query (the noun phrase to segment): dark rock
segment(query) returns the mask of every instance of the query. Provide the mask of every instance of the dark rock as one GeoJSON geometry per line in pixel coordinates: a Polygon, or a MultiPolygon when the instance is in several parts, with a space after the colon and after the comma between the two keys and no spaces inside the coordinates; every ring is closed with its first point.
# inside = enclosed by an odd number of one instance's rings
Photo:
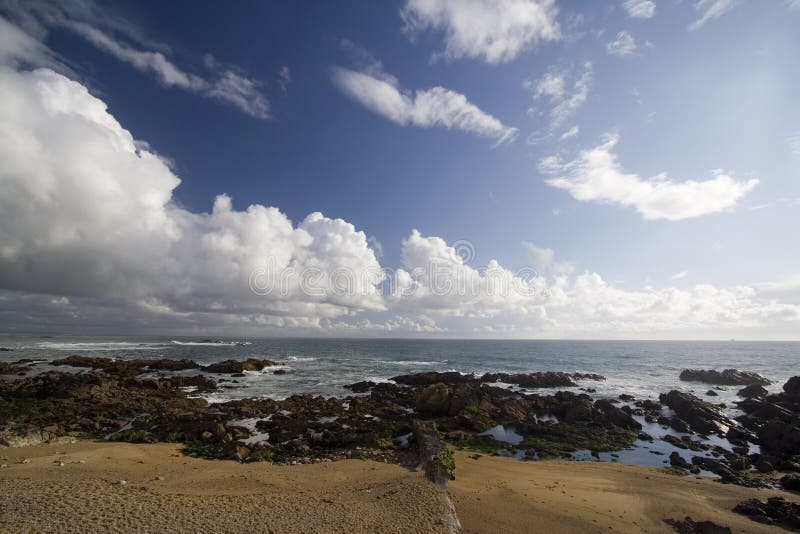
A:
{"type": "Polygon", "coordinates": [[[694,456],[692,459],[692,464],[718,475],[719,475],[723,482],[731,482],[737,479],[736,474],[727,466],[721,461],[716,459],[698,456],[694,456]]]}
{"type": "Polygon", "coordinates": [[[706,393],[707,396],[718,396],[718,394],[713,390],[708,390],[706,393]]]}
{"type": "Polygon", "coordinates": [[[365,393],[367,392],[376,386],[376,383],[372,381],[361,381],[353,384],[345,385],[344,388],[349,389],[355,393],[365,393]]]}
{"type": "Polygon", "coordinates": [[[629,402],[634,401],[635,397],[631,395],[622,393],[618,397],[618,399],[622,401],[629,402]]]}
{"type": "Polygon", "coordinates": [[[758,384],[752,384],[743,388],[737,392],[738,396],[746,398],[762,398],[766,397],[769,393],[762,385],[758,384]]]}
{"type": "Polygon", "coordinates": [[[765,503],[755,498],[741,502],[734,507],[733,511],[747,516],[752,520],[770,525],[774,525],[792,529],[800,528],[800,503],[790,502],[781,497],[770,497],[765,503]]]}
{"type": "Polygon", "coordinates": [[[275,366],[279,364],[270,360],[262,360],[253,358],[249,358],[243,361],[231,360],[227,360],[211,364],[203,368],[206,372],[218,374],[237,374],[246,371],[260,371],[267,367],[275,366]]]}
{"type": "Polygon", "coordinates": [[[273,371],[273,374],[276,375],[282,375],[287,374],[287,370],[283,369],[280,369],[273,371]]]}
{"type": "Polygon", "coordinates": [[[691,468],[691,464],[686,461],[678,452],[673,451],[669,457],[670,465],[687,470],[691,468]]]}
{"type": "Polygon", "coordinates": [[[0,375],[14,374],[18,373],[21,369],[21,367],[10,363],[4,362],[0,362],[0,375]]]}
{"type": "Polygon", "coordinates": [[[454,371],[452,372],[427,372],[395,376],[390,379],[396,383],[403,385],[415,386],[428,385],[437,383],[450,384],[458,384],[471,382],[475,380],[474,375],[465,375],[454,371]]]}
{"type": "Polygon", "coordinates": [[[674,530],[680,534],[731,534],[732,530],[728,527],[718,525],[710,521],[694,521],[691,517],[687,516],[683,521],[672,519],[665,519],[664,522],[672,526],[674,530]]]}
{"type": "Polygon", "coordinates": [[[794,376],[789,379],[783,386],[783,390],[787,396],[791,399],[800,399],[800,376],[794,376]]]}
{"type": "Polygon", "coordinates": [[[514,384],[524,388],[543,388],[566,387],[577,386],[573,379],[580,380],[584,379],[593,380],[604,380],[605,378],[600,375],[592,374],[553,372],[546,372],[522,373],[511,374],[507,373],[486,373],[479,379],[483,382],[500,382],[514,384]]]}
{"type": "Polygon", "coordinates": [[[600,416],[613,425],[626,429],[641,430],[642,426],[630,414],[615,406],[605,399],[600,399],[594,402],[594,408],[595,412],[599,412],[600,416]]]}
{"type": "Polygon", "coordinates": [[[691,450],[697,452],[709,450],[709,447],[701,442],[694,440],[687,436],[680,437],[668,434],[662,437],[661,440],[666,442],[678,448],[691,450]]]}
{"type": "Polygon", "coordinates": [[[719,385],[747,385],[754,384],[769,385],[771,381],[760,375],[753,372],[741,371],[734,369],[726,369],[722,371],[712,370],[685,369],[680,374],[679,378],[683,381],[691,381],[719,385]]]}
{"type": "Polygon", "coordinates": [[[418,452],[420,463],[429,479],[442,487],[446,486],[447,481],[455,478],[455,465],[452,455],[440,437],[435,423],[431,421],[421,421],[415,419],[412,423],[415,447],[418,452]]]}
{"type": "Polygon", "coordinates": [[[782,487],[787,490],[794,491],[800,491],[800,476],[793,474],[788,474],[783,476],[780,480],[782,487]]]}
{"type": "Polygon", "coordinates": [[[723,432],[723,428],[734,426],[734,422],[727,418],[719,408],[690,394],[674,390],[660,396],[661,402],[669,407],[694,430],[703,434],[718,433],[723,432]]]}

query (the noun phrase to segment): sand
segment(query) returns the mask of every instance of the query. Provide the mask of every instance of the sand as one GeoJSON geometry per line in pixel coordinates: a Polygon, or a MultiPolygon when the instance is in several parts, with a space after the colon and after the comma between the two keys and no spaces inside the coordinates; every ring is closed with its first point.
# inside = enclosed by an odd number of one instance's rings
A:
{"type": "Polygon", "coordinates": [[[440,521],[443,503],[441,492],[426,480],[421,472],[413,472],[400,466],[371,461],[351,460],[307,465],[283,466],[260,463],[249,464],[188,458],[179,453],[180,445],[156,444],[99,443],[86,441],[65,445],[46,445],[0,450],[6,467],[0,469],[0,531],[5,532],[356,532],[442,532],[446,530],[440,521]]]}
{"type": "Polygon", "coordinates": [[[465,533],[544,532],[550,534],[565,533],[620,532],[674,532],[662,519],[690,516],[696,521],[709,520],[731,528],[734,533],[787,532],[779,528],[762,525],[730,511],[737,503],[748,498],[761,498],[777,495],[796,501],[798,497],[781,491],[753,489],[719,483],[707,478],[683,477],[663,473],[660,469],[603,462],[571,462],[555,461],[527,462],[484,455],[476,460],[471,453],[455,452],[456,480],[449,483],[448,490],[465,533]]]}
{"type": "MultiPolygon", "coordinates": [[[[441,520],[444,503],[441,492],[419,472],[375,461],[353,460],[283,467],[264,463],[249,464],[188,458],[180,454],[180,445],[166,444],[144,445],[83,441],[72,444],[44,445],[0,450],[1,462],[8,465],[0,470],[0,532],[446,532],[441,520]]],[[[745,498],[781,495],[796,501],[798,497],[774,490],[756,490],[718,483],[708,479],[670,475],[653,468],[594,462],[526,462],[483,455],[476,461],[469,452],[455,452],[457,478],[447,486],[464,532],[498,533],[507,532],[673,532],[662,519],[690,516],[696,520],[711,520],[739,532],[784,532],[758,524],[729,510],[745,498]]]]}

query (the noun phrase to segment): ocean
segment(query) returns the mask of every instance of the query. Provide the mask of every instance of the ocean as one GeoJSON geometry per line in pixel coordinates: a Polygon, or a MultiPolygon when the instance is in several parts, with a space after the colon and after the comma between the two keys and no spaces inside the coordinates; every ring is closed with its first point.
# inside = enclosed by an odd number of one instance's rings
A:
{"type": "MultiPolygon", "coordinates": [[[[716,388],[717,397],[704,396],[712,385],[679,381],[678,374],[685,368],[721,369],[732,368],[757,372],[774,381],[769,391],[778,391],[790,376],[800,374],[800,342],[680,341],[460,340],[356,339],[243,339],[204,340],[200,338],[116,337],[45,335],[0,335],[0,346],[13,350],[0,352],[0,360],[12,361],[24,358],[51,360],[75,354],[127,359],[142,358],[188,358],[204,364],[227,359],[263,358],[277,361],[288,373],[275,375],[273,367],[260,372],[247,372],[226,388],[205,397],[211,402],[252,397],[284,398],[293,394],[336,396],[352,395],[342,386],[363,380],[386,381],[395,375],[426,371],[458,371],[464,373],[554,371],[597,373],[607,377],[605,381],[580,381],[577,388],[593,388],[592,397],[616,398],[624,393],[639,399],[657,399],[659,394],[676,388],[717,403],[725,403],[730,417],[740,414],[734,404],[739,386],[716,388]]],[[[677,449],[657,439],[654,443],[639,443],[630,450],[617,452],[613,457],[616,461],[648,465],[664,465],[664,456],[677,449]]],[[[644,430],[656,437],[675,431],[647,423],[644,430]]],[[[550,394],[557,390],[537,389],[531,393],[550,394]]],[[[44,364],[34,367],[42,371],[55,368],[44,364]]],[[[498,435],[514,435],[511,429],[503,429],[498,435]]],[[[187,370],[183,374],[197,374],[198,370],[187,370]]],[[[606,453],[602,459],[613,458],[606,453]]]]}

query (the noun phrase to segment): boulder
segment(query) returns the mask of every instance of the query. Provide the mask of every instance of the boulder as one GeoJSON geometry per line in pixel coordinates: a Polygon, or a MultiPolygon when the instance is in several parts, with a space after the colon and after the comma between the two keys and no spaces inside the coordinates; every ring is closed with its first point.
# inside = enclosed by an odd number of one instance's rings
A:
{"type": "Polygon", "coordinates": [[[207,372],[218,374],[237,374],[246,371],[260,371],[266,367],[275,366],[279,364],[270,360],[262,360],[253,358],[249,358],[243,361],[233,360],[227,360],[210,364],[203,369],[207,372]]]}
{"type": "Polygon", "coordinates": [[[670,466],[676,467],[688,470],[691,469],[691,466],[678,452],[674,451],[669,455],[670,466]]]}
{"type": "Polygon", "coordinates": [[[687,516],[684,520],[669,519],[665,519],[664,522],[672,527],[678,534],[731,534],[731,528],[715,524],[711,521],[694,521],[691,517],[687,516]]]}
{"type": "Polygon", "coordinates": [[[607,399],[600,399],[594,402],[594,410],[604,419],[613,425],[626,429],[641,430],[642,426],[627,412],[615,406],[607,399]]]}
{"type": "Polygon", "coordinates": [[[737,395],[744,398],[764,398],[769,394],[767,390],[760,384],[752,384],[740,389],[737,393],[737,395]]]}
{"type": "Polygon", "coordinates": [[[454,371],[450,372],[426,372],[395,376],[390,379],[396,383],[402,385],[417,386],[428,385],[437,383],[450,384],[467,383],[475,380],[473,375],[467,375],[454,371]]]}
{"type": "Polygon", "coordinates": [[[783,390],[789,399],[800,399],[800,376],[794,376],[789,379],[783,386],[783,390]]]}
{"type": "Polygon", "coordinates": [[[791,529],[796,529],[800,528],[800,503],[790,502],[781,497],[772,497],[763,502],[755,498],[741,502],[734,507],[733,511],[747,516],[752,520],[770,525],[780,526],[791,529]]]}
{"type": "Polygon", "coordinates": [[[685,381],[689,381],[700,382],[717,385],[747,385],[754,384],[769,385],[771,381],[760,375],[754,372],[745,371],[741,371],[734,369],[726,369],[722,371],[713,370],[685,369],[679,375],[680,380],[685,381]]]}
{"type": "Polygon", "coordinates": [[[780,480],[782,487],[787,490],[793,491],[800,492],[800,477],[796,474],[788,474],[783,476],[780,480]]]}
{"type": "Polygon", "coordinates": [[[345,385],[344,388],[352,391],[355,393],[365,393],[369,391],[376,386],[376,383],[372,381],[361,381],[353,384],[345,385]]]}
{"type": "Polygon", "coordinates": [[[729,427],[734,426],[733,421],[726,417],[719,408],[688,393],[673,390],[668,393],[659,395],[661,402],[670,408],[695,431],[703,434],[722,433],[729,427]]]}

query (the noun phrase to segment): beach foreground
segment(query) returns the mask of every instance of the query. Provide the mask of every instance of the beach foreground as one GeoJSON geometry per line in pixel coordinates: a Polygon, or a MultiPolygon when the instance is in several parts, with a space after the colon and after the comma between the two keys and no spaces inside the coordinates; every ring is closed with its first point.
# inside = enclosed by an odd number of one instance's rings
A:
{"type": "MultiPolygon", "coordinates": [[[[67,444],[53,444],[4,449],[1,455],[6,466],[0,472],[0,490],[4,496],[0,507],[0,530],[7,532],[38,531],[309,532],[446,532],[442,519],[446,504],[442,492],[419,472],[392,464],[366,460],[349,460],[292,466],[199,459],[182,456],[179,444],[138,444],[79,441],[67,444]]],[[[663,520],[688,516],[730,527],[735,532],[777,532],[781,529],[761,525],[730,511],[736,503],[750,497],[789,496],[783,492],[719,484],[711,480],[670,475],[653,468],[593,462],[526,462],[456,451],[456,479],[447,486],[464,532],[674,532],[663,520]]]]}

